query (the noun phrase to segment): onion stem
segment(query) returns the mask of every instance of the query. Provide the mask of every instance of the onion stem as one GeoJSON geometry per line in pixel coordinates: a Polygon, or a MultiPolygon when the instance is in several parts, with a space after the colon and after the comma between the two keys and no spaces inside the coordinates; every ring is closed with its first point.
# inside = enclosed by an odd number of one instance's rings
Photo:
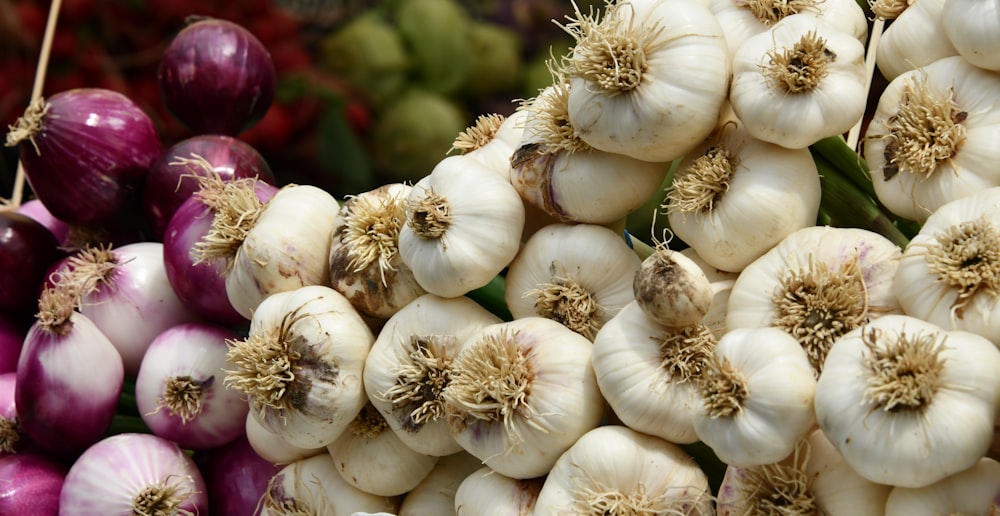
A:
{"type": "MultiPolygon", "coordinates": [[[[44,83],[58,16],[62,0],[52,0],[47,21],[38,63],[36,69],[36,73],[29,105],[34,104],[40,100],[44,83]]],[[[19,160],[11,197],[6,204],[16,209],[22,204],[24,187],[26,179],[23,163],[19,160]]]]}

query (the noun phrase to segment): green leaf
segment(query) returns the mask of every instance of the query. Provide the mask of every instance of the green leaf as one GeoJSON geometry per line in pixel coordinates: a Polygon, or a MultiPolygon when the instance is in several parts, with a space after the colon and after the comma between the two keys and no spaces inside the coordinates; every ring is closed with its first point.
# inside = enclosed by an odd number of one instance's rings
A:
{"type": "Polygon", "coordinates": [[[329,98],[318,125],[317,162],[324,170],[334,172],[341,190],[357,193],[371,190],[377,186],[375,182],[370,161],[366,150],[351,126],[345,114],[343,101],[335,98],[329,98]]]}

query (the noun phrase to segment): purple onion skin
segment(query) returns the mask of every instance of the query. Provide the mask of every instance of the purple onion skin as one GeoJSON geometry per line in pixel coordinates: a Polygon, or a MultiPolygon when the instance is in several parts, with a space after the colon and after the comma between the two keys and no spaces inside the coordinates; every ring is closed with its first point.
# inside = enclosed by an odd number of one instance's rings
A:
{"type": "Polygon", "coordinates": [[[195,453],[194,459],[202,472],[207,488],[211,515],[216,516],[242,516],[255,514],[261,498],[266,491],[269,480],[282,468],[258,456],[243,433],[239,438],[223,446],[195,453]]]}
{"type": "Polygon", "coordinates": [[[42,120],[41,130],[33,137],[38,153],[31,141],[24,140],[19,143],[19,155],[32,190],[54,217],[71,224],[97,226],[110,221],[127,209],[137,196],[149,167],[162,151],[162,145],[151,119],[136,103],[122,93],[100,88],[80,88],[60,92],[46,99],[50,108],[42,120]]]}
{"type": "Polygon", "coordinates": [[[0,514],[9,515],[56,516],[59,512],[59,502],[61,490],[68,470],[65,465],[35,453],[18,453],[0,458],[0,496],[0,514]]]}
{"type": "Polygon", "coordinates": [[[73,327],[67,335],[52,334],[36,324],[29,329],[16,372],[15,404],[20,425],[27,436],[40,447],[53,456],[63,458],[72,458],[100,439],[111,426],[123,386],[124,370],[120,355],[107,338],[84,316],[75,312],[71,319],[73,327]]]}
{"type": "MultiPolygon", "coordinates": [[[[177,296],[182,302],[205,319],[226,326],[242,325],[248,321],[232,307],[225,289],[225,260],[217,259],[196,264],[191,251],[209,230],[212,222],[212,210],[194,196],[183,202],[171,219],[163,236],[164,263],[168,280],[177,296]]],[[[257,197],[264,203],[277,192],[277,187],[263,182],[256,182],[257,197]]]]}
{"type": "Polygon", "coordinates": [[[184,497],[171,514],[208,515],[208,502],[204,480],[194,461],[175,443],[152,434],[134,433],[121,433],[106,437],[89,448],[73,463],[66,476],[59,500],[62,514],[80,516],[128,516],[136,514],[132,509],[132,501],[147,486],[174,485],[184,497]]]}
{"type": "Polygon", "coordinates": [[[162,238],[170,219],[179,206],[199,188],[198,181],[192,175],[205,176],[207,172],[195,164],[171,164],[179,158],[191,159],[194,154],[205,159],[222,180],[256,177],[265,182],[273,185],[277,184],[275,176],[264,158],[249,144],[227,135],[199,135],[181,141],[166,150],[151,166],[144,189],[144,208],[155,238],[162,238]]]}
{"type": "Polygon", "coordinates": [[[17,364],[21,351],[28,326],[5,316],[0,315],[0,374],[11,373],[16,371],[17,364]]]}
{"type": "Polygon", "coordinates": [[[48,270],[62,255],[55,237],[45,226],[28,216],[11,211],[0,211],[0,313],[21,318],[30,317],[35,311],[42,284],[48,270]]]}
{"type": "Polygon", "coordinates": [[[176,35],[162,57],[158,70],[158,83],[164,104],[173,115],[196,134],[219,134],[235,136],[249,128],[262,118],[274,100],[276,77],[276,71],[269,52],[255,36],[242,26],[225,20],[206,18],[190,23],[176,35]]]}
{"type": "Polygon", "coordinates": [[[67,238],[70,231],[70,225],[52,215],[41,201],[37,199],[33,199],[24,203],[17,209],[18,213],[24,214],[37,221],[47,228],[52,233],[59,245],[63,245],[67,243],[67,238]]]}

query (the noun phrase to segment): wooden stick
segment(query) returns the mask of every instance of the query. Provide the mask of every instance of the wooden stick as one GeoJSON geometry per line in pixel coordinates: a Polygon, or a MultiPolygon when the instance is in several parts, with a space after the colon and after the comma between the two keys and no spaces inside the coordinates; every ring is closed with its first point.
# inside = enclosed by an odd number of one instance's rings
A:
{"type": "MultiPolygon", "coordinates": [[[[43,39],[32,92],[29,105],[36,103],[41,97],[47,69],[59,11],[61,6],[61,0],[52,0],[43,39]]],[[[21,205],[23,199],[24,184],[26,179],[23,165],[19,159],[11,197],[7,204],[15,209],[21,205]]]]}

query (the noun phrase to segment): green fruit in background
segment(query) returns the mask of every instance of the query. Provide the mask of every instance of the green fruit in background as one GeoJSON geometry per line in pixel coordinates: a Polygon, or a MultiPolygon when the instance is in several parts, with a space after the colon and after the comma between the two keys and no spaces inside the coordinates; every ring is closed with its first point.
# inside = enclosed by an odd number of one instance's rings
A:
{"type": "Polygon", "coordinates": [[[377,172],[387,182],[416,181],[430,173],[436,164],[446,156],[458,134],[468,127],[466,113],[451,100],[435,92],[415,89],[408,91],[384,110],[377,121],[373,132],[372,153],[377,172]]]}
{"type": "Polygon", "coordinates": [[[465,94],[474,98],[483,98],[492,95],[515,90],[519,83],[522,70],[521,47],[520,36],[514,31],[505,27],[485,22],[474,22],[470,28],[469,37],[469,44],[475,57],[472,61],[463,90],[465,94]]]}
{"type": "Polygon", "coordinates": [[[321,56],[320,65],[333,72],[355,87],[376,107],[384,105],[401,92],[407,85],[410,68],[410,60],[402,38],[396,28],[377,12],[368,12],[358,16],[324,38],[320,45],[321,56]]]}
{"type": "Polygon", "coordinates": [[[469,33],[472,20],[463,6],[455,0],[406,0],[398,5],[395,11],[394,18],[412,61],[412,76],[420,86],[434,92],[447,95],[457,93],[464,84],[474,58],[469,42],[469,33]]]}

